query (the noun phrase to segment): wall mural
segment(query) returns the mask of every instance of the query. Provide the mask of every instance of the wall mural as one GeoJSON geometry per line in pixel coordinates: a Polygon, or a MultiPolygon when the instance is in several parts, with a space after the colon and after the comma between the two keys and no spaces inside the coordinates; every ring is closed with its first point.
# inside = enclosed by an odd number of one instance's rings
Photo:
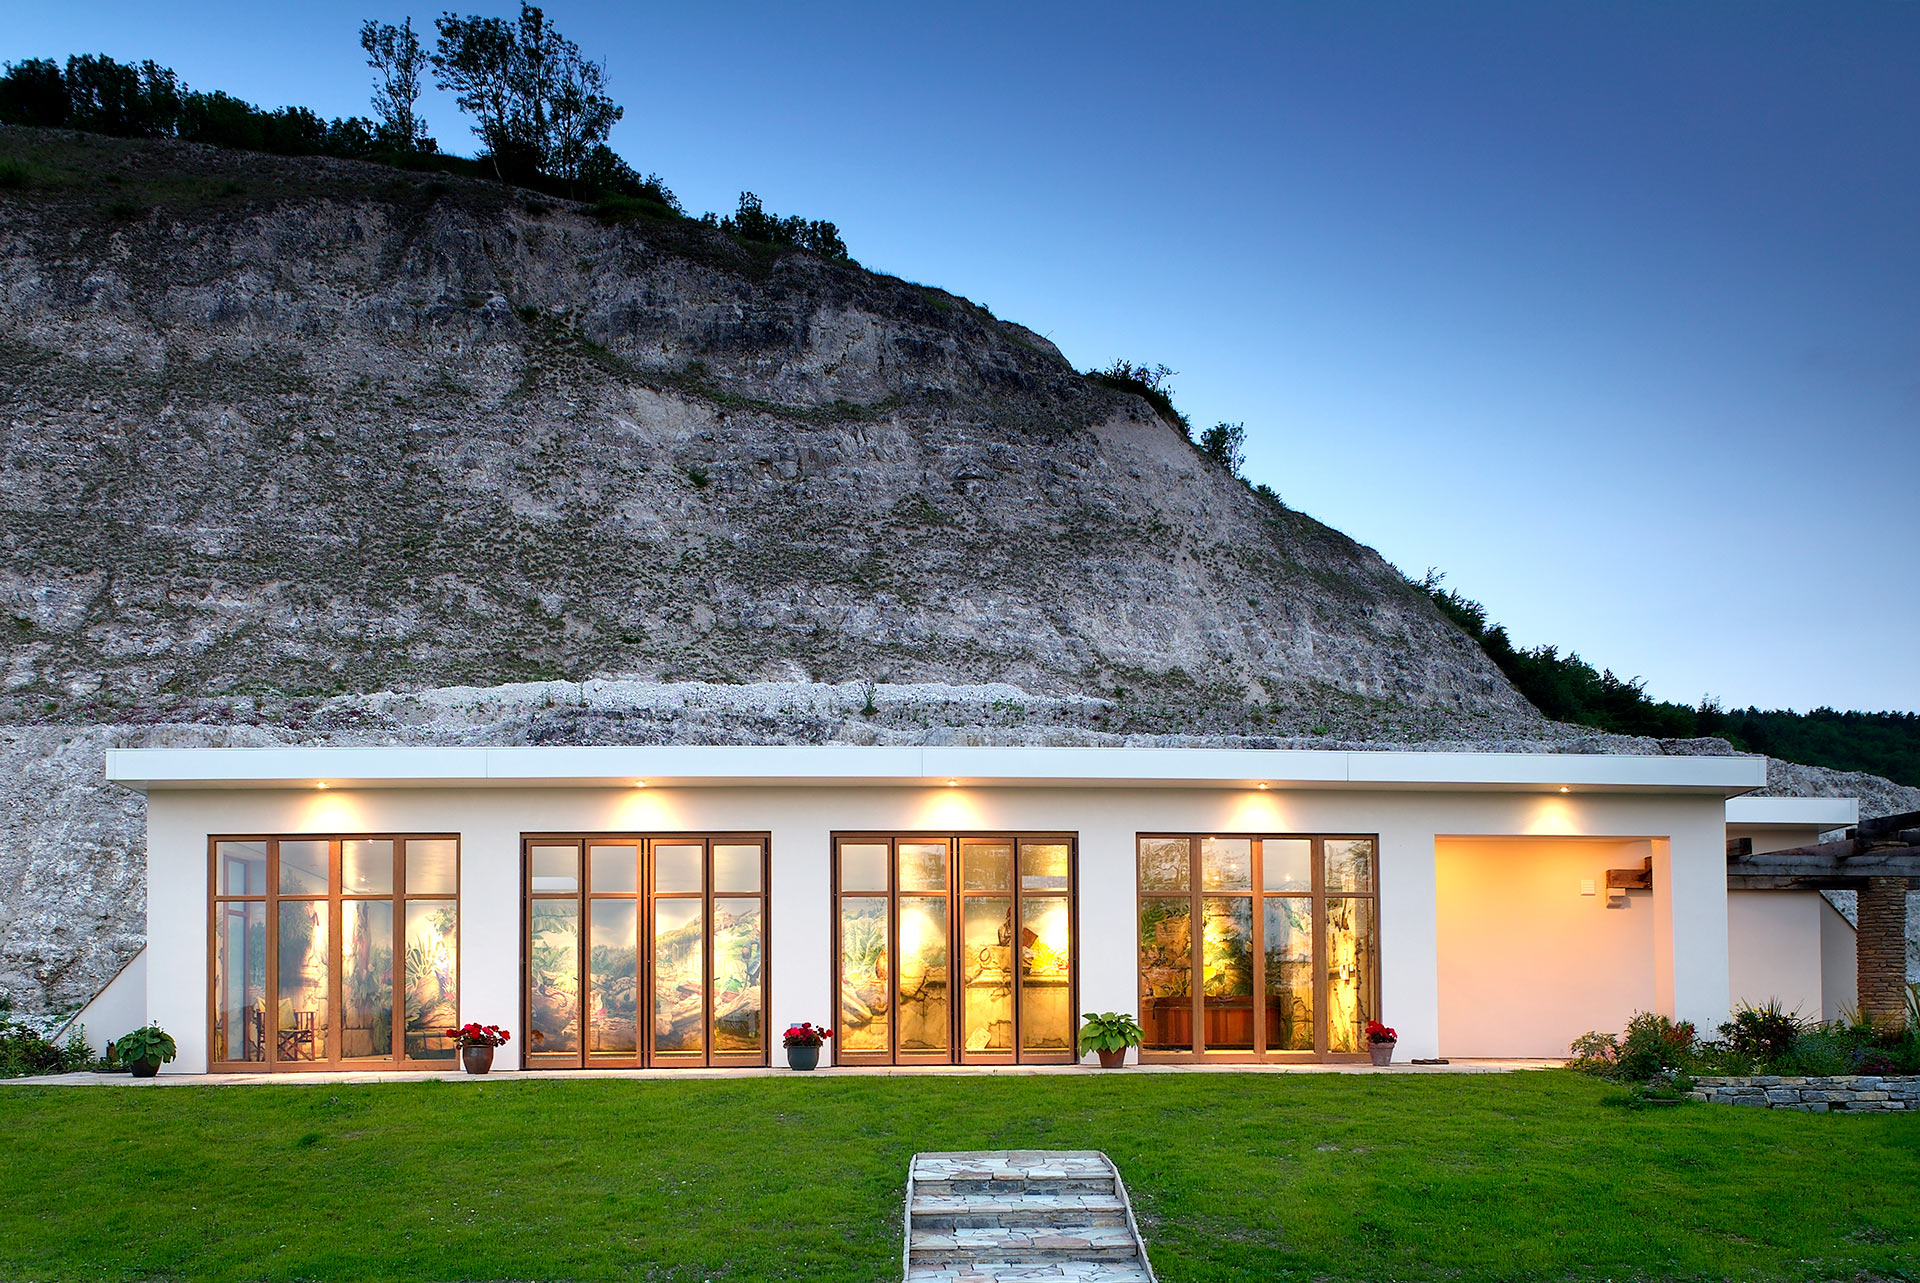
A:
{"type": "Polygon", "coordinates": [[[836,847],[838,1056],[947,1062],[969,1053],[1073,1060],[1074,1027],[1071,925],[1072,846],[1059,838],[1029,840],[979,835],[938,838],[918,836],[842,838],[836,847]]]}
{"type": "Polygon", "coordinates": [[[1144,1051],[1170,1053],[1366,1052],[1364,1025],[1377,1015],[1376,843],[1373,839],[1248,836],[1138,837],[1138,975],[1144,1051]],[[1199,916],[1200,1010],[1193,1003],[1193,916],[1199,916]],[[1325,1047],[1317,1047],[1316,1002],[1325,1008],[1325,1047]]]}
{"type": "Polygon", "coordinates": [[[840,1025],[835,1035],[839,1051],[846,1053],[890,1051],[890,980],[887,915],[888,901],[883,897],[847,897],[842,900],[840,915],[840,1025]]]}
{"type": "Polygon", "coordinates": [[[528,1050],[533,1062],[552,1065],[660,1063],[724,1063],[764,1057],[764,843],[740,838],[543,838],[529,842],[528,1050]],[[584,850],[588,886],[579,884],[584,850]]]}
{"type": "Polygon", "coordinates": [[[415,1059],[454,1059],[458,1047],[444,1036],[446,1029],[460,1024],[458,1001],[458,902],[409,900],[406,905],[404,975],[405,997],[404,1047],[406,1056],[415,1059]]]}

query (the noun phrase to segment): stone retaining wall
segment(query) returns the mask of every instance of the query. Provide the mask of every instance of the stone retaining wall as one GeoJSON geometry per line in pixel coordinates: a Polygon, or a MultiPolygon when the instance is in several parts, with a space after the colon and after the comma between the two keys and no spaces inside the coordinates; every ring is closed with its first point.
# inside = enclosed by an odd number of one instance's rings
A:
{"type": "Polygon", "coordinates": [[[1807,1112],[1876,1112],[1920,1110],[1920,1076],[1835,1076],[1813,1077],[1763,1075],[1742,1077],[1698,1076],[1692,1099],[1706,1102],[1807,1112]]]}

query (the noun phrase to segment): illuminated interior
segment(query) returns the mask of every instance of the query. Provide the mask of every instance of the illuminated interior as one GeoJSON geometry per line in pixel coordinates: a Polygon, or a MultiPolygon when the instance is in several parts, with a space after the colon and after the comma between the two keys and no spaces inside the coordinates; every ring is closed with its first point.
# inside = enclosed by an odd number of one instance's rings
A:
{"type": "Polygon", "coordinates": [[[841,1063],[1047,1063],[1073,1060],[1073,846],[1070,838],[958,834],[842,837],[835,842],[837,1058],[841,1063]]]}
{"type": "Polygon", "coordinates": [[[212,839],[213,934],[211,1060],[216,1067],[278,1070],[444,1063],[456,1054],[443,1032],[458,1020],[458,841],[450,836],[293,836],[212,839]]]}
{"type": "Polygon", "coordinates": [[[1145,1034],[1142,1059],[1292,1059],[1365,1054],[1364,1027],[1378,1010],[1376,842],[1373,838],[1241,835],[1141,835],[1137,840],[1139,1010],[1145,1034]]]}
{"type": "Polygon", "coordinates": [[[546,836],[525,840],[528,938],[525,1059],[529,1067],[597,1067],[759,1065],[766,1063],[764,946],[765,930],[766,843],[763,836],[546,836]]]}

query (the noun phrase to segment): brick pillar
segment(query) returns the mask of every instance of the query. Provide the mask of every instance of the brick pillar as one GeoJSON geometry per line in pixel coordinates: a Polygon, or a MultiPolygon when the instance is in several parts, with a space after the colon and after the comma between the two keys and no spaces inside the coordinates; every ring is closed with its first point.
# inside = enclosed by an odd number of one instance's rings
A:
{"type": "Polygon", "coordinates": [[[1905,1016],[1907,880],[1901,877],[1870,877],[1858,891],[1857,968],[1858,1003],[1861,1014],[1880,1024],[1903,1025],[1905,1016]]]}

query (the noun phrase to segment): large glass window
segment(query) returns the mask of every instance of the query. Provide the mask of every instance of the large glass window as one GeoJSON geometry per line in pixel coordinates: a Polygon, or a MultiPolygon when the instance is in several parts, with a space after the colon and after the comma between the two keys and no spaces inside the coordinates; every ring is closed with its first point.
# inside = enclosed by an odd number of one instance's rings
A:
{"type": "Polygon", "coordinates": [[[1074,844],[1066,835],[851,835],[835,839],[836,1059],[841,1063],[1063,1062],[1073,1060],[1074,974],[1072,965],[1074,844]]]}
{"type": "Polygon", "coordinates": [[[765,977],[767,846],[764,836],[580,836],[529,837],[524,845],[528,901],[526,1058],[529,1066],[763,1065],[767,1057],[765,977]]]}
{"type": "Polygon", "coordinates": [[[1145,1057],[1275,1058],[1365,1054],[1364,1026],[1378,1011],[1377,908],[1377,841],[1371,837],[1228,835],[1141,835],[1137,840],[1139,1005],[1145,1057]]]}
{"type": "Polygon", "coordinates": [[[458,840],[447,836],[326,836],[213,838],[210,851],[213,931],[211,1060],[216,1066],[301,1069],[446,1060],[455,1054],[443,1031],[458,1021],[458,840]]]}

